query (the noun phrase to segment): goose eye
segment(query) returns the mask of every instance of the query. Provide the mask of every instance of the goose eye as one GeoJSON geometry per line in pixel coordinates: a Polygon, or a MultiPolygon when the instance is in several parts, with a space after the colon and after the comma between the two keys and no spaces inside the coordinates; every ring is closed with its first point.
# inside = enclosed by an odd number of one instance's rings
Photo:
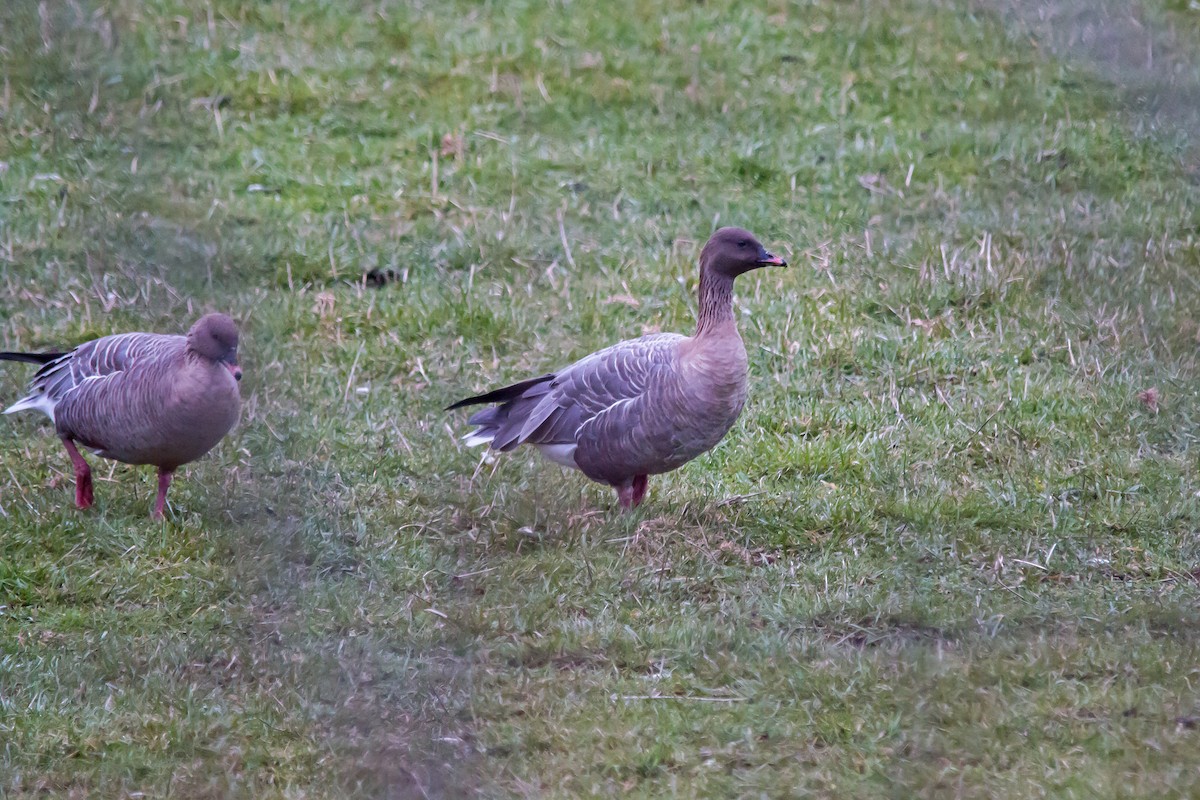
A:
{"type": "Polygon", "coordinates": [[[742,240],[738,242],[738,247],[743,249],[747,247],[748,247],[749,242],[745,240],[742,240]]]}

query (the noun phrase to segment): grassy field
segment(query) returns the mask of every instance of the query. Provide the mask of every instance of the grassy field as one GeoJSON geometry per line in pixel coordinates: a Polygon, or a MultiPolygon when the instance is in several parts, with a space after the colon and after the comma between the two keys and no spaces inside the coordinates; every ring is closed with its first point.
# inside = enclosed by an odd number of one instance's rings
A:
{"type": "MultiPolygon", "coordinates": [[[[27,414],[0,419],[0,797],[1186,797],[1200,792],[1200,500],[1197,350],[1200,337],[1199,13],[1193,3],[807,2],[387,2],[184,0],[16,0],[0,5],[0,349],[47,348],[125,329],[183,331],[203,310],[225,309],[243,324],[243,424],[212,454],[180,474],[166,523],[149,521],[154,472],[97,460],[97,507],[73,509],[69,462],[46,421],[27,414]],[[457,443],[465,418],[439,409],[467,393],[549,369],[625,336],[692,326],[697,248],[717,224],[745,225],[794,265],[741,280],[737,306],[751,361],[751,401],[717,450],[652,483],[646,505],[622,516],[611,491],[520,452],[488,465],[457,443]]],[[[0,403],[19,396],[30,369],[13,363],[0,368],[0,403]]]]}

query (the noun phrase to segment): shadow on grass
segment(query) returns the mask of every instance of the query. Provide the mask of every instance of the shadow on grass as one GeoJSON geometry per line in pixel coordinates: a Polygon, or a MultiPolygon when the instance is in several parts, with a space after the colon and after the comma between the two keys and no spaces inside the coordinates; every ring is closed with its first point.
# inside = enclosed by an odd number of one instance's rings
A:
{"type": "Polygon", "coordinates": [[[1098,0],[980,0],[979,7],[999,12],[1020,34],[1031,36],[1056,56],[1083,67],[1097,77],[1119,87],[1119,98],[1139,128],[1149,132],[1166,130],[1186,138],[1194,154],[1200,155],[1196,131],[1200,130],[1200,69],[1194,53],[1175,31],[1175,21],[1165,12],[1141,4],[1098,0]]]}
{"type": "MultiPolygon", "coordinates": [[[[401,616],[391,617],[393,625],[371,616],[391,613],[371,598],[376,574],[347,525],[354,514],[332,490],[321,491],[316,475],[301,468],[278,480],[240,485],[228,508],[236,523],[222,536],[238,597],[246,603],[245,645],[257,653],[268,668],[251,691],[288,696],[286,714],[315,748],[321,774],[315,783],[333,785],[351,796],[402,798],[467,796],[486,782],[478,761],[469,712],[473,658],[470,642],[452,628],[428,629],[412,637],[401,616]],[[294,514],[299,507],[307,509],[303,518],[294,514]]],[[[408,593],[392,594],[398,604],[408,593]]]]}

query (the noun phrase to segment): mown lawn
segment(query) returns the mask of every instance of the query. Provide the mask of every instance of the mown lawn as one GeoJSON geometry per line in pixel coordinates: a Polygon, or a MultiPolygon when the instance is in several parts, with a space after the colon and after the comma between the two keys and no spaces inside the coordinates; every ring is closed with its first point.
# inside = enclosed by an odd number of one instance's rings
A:
{"type": "MultiPolygon", "coordinates": [[[[0,797],[1185,797],[1200,792],[1200,410],[1196,378],[1200,325],[1200,13],[1189,2],[1109,3],[616,0],[610,3],[166,0],[0,2],[0,349],[43,349],[129,328],[181,332],[205,309],[227,310],[242,322],[245,406],[241,428],[176,482],[166,523],[149,522],[153,471],[98,462],[96,508],[73,509],[69,462],[45,420],[22,414],[0,420],[0,797]],[[448,402],[504,380],[537,374],[620,338],[692,325],[697,249],[716,224],[743,224],[794,265],[741,280],[737,307],[751,359],[751,403],[716,451],[652,483],[646,505],[622,516],[610,491],[521,452],[489,464],[457,443],[466,415],[441,412],[448,402]]],[[[0,403],[19,396],[30,369],[11,363],[0,368],[0,403]]]]}

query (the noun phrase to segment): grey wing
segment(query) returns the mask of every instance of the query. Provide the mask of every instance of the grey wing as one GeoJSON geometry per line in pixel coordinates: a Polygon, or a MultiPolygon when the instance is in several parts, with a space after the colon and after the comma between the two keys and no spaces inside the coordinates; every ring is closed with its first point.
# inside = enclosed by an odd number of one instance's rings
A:
{"type": "Polygon", "coordinates": [[[559,372],[527,414],[512,443],[551,444],[579,444],[580,433],[603,417],[613,419],[636,413],[642,399],[674,363],[677,344],[686,337],[675,334],[655,334],[619,343],[590,355],[559,372]]]}

